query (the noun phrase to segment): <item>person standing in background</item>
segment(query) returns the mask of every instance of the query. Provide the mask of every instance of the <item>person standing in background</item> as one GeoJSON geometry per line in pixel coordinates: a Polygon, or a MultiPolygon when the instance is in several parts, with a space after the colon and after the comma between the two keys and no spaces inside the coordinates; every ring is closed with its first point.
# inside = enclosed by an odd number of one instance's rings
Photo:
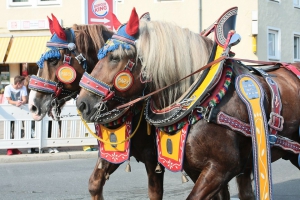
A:
{"type": "MultiPolygon", "coordinates": [[[[4,97],[6,98],[6,102],[8,103],[16,106],[19,107],[27,103],[27,90],[24,84],[25,77],[23,76],[19,76],[19,75],[14,78],[14,83],[6,86],[4,90],[4,97]]],[[[7,149],[7,155],[20,154],[22,154],[22,152],[17,149],[7,149]]],[[[12,134],[11,137],[14,138],[14,133],[13,135],[14,127],[14,121],[11,121],[11,130],[12,134]]]]}

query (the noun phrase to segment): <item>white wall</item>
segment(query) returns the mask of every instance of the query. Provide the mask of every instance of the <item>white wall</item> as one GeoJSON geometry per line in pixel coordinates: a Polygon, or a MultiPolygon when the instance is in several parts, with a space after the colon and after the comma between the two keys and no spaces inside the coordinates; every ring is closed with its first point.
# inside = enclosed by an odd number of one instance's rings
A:
{"type": "Polygon", "coordinates": [[[205,28],[209,26],[223,14],[229,8],[237,6],[238,8],[236,31],[241,37],[241,42],[237,45],[232,48],[232,51],[235,53],[237,58],[257,59],[256,55],[252,50],[252,11],[257,9],[257,2],[253,0],[249,1],[233,0],[226,1],[216,0],[210,0],[208,1],[202,0],[202,10],[203,16],[202,20],[203,28],[205,28]]]}
{"type": "Polygon", "coordinates": [[[267,60],[268,56],[267,55],[267,35],[268,37],[267,28],[268,26],[280,29],[281,35],[281,47],[280,45],[281,53],[281,61],[288,62],[293,62],[293,31],[300,32],[300,9],[293,7],[293,0],[282,0],[278,3],[267,0],[259,0],[258,3],[259,8],[258,17],[259,34],[258,35],[258,55],[260,59],[267,60]]]}
{"type": "Polygon", "coordinates": [[[176,23],[178,25],[184,28],[188,28],[195,32],[199,32],[200,23],[199,22],[200,0],[180,0],[168,1],[146,0],[124,0],[124,3],[117,3],[117,16],[120,22],[123,23],[128,22],[130,14],[134,6],[139,16],[146,12],[150,12],[151,20],[159,20],[176,23]]]}

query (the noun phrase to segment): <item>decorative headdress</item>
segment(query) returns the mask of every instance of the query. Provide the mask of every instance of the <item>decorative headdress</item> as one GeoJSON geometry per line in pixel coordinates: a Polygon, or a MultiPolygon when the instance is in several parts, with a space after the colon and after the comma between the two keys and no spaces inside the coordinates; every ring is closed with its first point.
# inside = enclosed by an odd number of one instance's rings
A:
{"type": "MultiPolygon", "coordinates": [[[[67,36],[64,30],[59,23],[56,17],[52,14],[51,13],[52,19],[52,20],[47,16],[49,24],[49,28],[52,35],[52,36],[49,42],[47,43],[66,44],[66,46],[69,42],[67,40],[67,36]]],[[[50,50],[43,54],[37,64],[40,67],[38,68],[43,68],[43,65],[44,61],[50,59],[48,58],[53,58],[60,59],[61,57],[61,55],[57,46],[48,45],[46,46],[50,48],[50,50]]],[[[73,36],[73,38],[75,38],[75,34],[73,30],[71,29],[70,28],[71,33],[73,36]]]]}
{"type": "Polygon", "coordinates": [[[130,49],[130,45],[134,45],[136,40],[138,36],[139,28],[139,19],[137,14],[135,8],[133,8],[130,18],[128,22],[128,23],[122,25],[116,17],[117,16],[113,15],[113,20],[114,28],[118,31],[112,37],[112,38],[107,41],[103,48],[100,49],[98,53],[98,59],[100,60],[106,56],[108,52],[109,52],[113,51],[117,49],[121,46],[124,49],[130,49]]]}

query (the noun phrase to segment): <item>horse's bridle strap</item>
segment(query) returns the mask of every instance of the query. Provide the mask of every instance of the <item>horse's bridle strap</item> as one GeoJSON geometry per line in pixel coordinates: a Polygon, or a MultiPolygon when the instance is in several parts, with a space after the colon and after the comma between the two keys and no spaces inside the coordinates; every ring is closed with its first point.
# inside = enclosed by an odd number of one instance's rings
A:
{"type": "Polygon", "coordinates": [[[57,83],[52,81],[46,80],[42,78],[38,77],[34,75],[32,75],[30,79],[28,87],[30,89],[42,92],[49,93],[56,93],[59,88],[57,85],[57,83]]]}
{"type": "Polygon", "coordinates": [[[99,96],[106,97],[107,97],[111,90],[110,91],[111,87],[110,86],[98,80],[90,75],[86,72],[83,75],[79,84],[80,86],[81,87],[99,96]]]}

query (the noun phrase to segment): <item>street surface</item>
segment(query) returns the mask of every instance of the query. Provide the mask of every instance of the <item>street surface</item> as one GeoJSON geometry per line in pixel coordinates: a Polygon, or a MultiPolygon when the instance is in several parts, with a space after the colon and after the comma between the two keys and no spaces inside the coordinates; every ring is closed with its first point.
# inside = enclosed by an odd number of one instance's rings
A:
{"type": "MultiPolygon", "coordinates": [[[[3,200],[64,200],[91,200],[87,188],[88,180],[96,162],[96,158],[90,158],[88,159],[73,159],[53,161],[47,161],[25,162],[0,164],[0,199],[3,200]]],[[[117,171],[111,175],[109,180],[104,187],[104,194],[105,200],[147,200],[147,177],[143,163],[137,163],[133,157],[131,163],[132,173],[125,172],[126,163],[121,165],[117,171]]],[[[273,176],[273,200],[300,200],[300,172],[288,162],[283,160],[280,160],[272,164],[273,176]]],[[[182,184],[181,181],[181,174],[167,171],[165,177],[164,188],[165,186],[164,199],[169,200],[181,200],[187,197],[193,185],[192,181],[182,184]]],[[[237,192],[234,178],[230,184],[230,188],[232,199],[237,199],[237,192]]]]}

